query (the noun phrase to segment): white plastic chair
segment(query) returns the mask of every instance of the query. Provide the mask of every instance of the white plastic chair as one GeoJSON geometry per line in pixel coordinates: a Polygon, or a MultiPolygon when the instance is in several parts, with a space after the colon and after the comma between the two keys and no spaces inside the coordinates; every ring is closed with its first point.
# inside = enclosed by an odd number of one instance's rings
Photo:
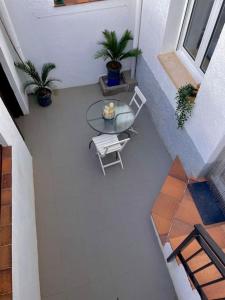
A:
{"type": "Polygon", "coordinates": [[[105,176],[105,168],[112,166],[116,164],[121,164],[122,169],[124,168],[120,153],[124,148],[127,143],[130,139],[128,138],[123,140],[119,140],[117,135],[112,135],[105,134],[92,138],[92,140],[95,145],[100,162],[103,173],[105,176]],[[106,156],[107,155],[111,153],[116,153],[118,158],[116,161],[104,165],[103,160],[106,156]]]}
{"type": "MultiPolygon", "coordinates": [[[[135,105],[136,110],[135,115],[135,119],[136,119],[140,112],[143,106],[146,102],[147,100],[143,94],[137,86],[135,88],[135,92],[132,99],[131,100],[129,104],[129,106],[133,106],[134,107],[135,105]]],[[[132,126],[129,130],[137,134],[137,132],[132,126]]]]}

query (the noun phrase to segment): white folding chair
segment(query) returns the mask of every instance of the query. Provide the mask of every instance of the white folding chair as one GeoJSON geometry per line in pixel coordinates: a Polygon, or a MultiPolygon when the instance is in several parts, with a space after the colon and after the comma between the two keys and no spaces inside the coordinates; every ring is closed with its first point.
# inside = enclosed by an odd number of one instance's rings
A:
{"type": "Polygon", "coordinates": [[[121,164],[122,169],[124,168],[121,157],[120,153],[124,148],[127,143],[130,139],[128,138],[123,140],[119,140],[117,135],[112,135],[104,134],[99,136],[92,138],[92,140],[95,145],[100,162],[103,173],[105,176],[105,168],[109,167],[116,164],[121,164]],[[116,161],[109,163],[104,165],[103,160],[106,156],[107,155],[111,153],[117,153],[116,157],[117,157],[116,161]]]}
{"type": "MultiPolygon", "coordinates": [[[[136,110],[135,115],[135,119],[136,119],[140,112],[143,106],[146,102],[147,100],[143,94],[137,86],[135,88],[135,92],[132,99],[131,100],[129,104],[129,106],[135,107],[136,110]]],[[[137,134],[137,132],[132,126],[129,130],[137,134]]]]}

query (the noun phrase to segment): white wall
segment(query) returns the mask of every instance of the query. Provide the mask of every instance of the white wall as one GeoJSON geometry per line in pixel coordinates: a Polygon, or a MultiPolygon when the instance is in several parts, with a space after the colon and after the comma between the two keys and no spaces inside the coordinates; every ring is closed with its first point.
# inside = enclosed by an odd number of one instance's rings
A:
{"type": "MultiPolygon", "coordinates": [[[[45,62],[51,61],[56,63],[57,69],[54,75],[58,78],[62,79],[63,83],[58,86],[63,87],[69,87],[96,83],[101,75],[105,73],[105,63],[101,60],[95,60],[94,55],[98,47],[96,42],[102,38],[101,32],[105,29],[115,30],[120,34],[126,29],[133,29],[134,13],[135,4],[136,0],[108,0],[92,3],[55,8],[53,5],[53,0],[6,0],[5,3],[15,27],[23,52],[27,58],[32,60],[39,67],[45,62]]],[[[130,68],[130,62],[126,62],[124,68],[130,68]]]]}
{"type": "Polygon", "coordinates": [[[13,300],[40,300],[40,291],[38,265],[37,238],[36,231],[35,210],[34,197],[33,174],[32,158],[23,140],[8,113],[1,99],[0,100],[0,130],[1,142],[4,138],[4,145],[12,146],[12,254],[13,276],[13,300]]]}
{"type": "MultiPolygon", "coordinates": [[[[173,112],[170,116],[165,105],[160,107],[160,111],[155,110],[154,113],[164,119],[160,124],[160,134],[166,142],[168,149],[173,157],[177,154],[184,158],[184,164],[189,169],[189,174],[197,175],[203,171],[204,167],[213,161],[224,146],[225,128],[225,79],[224,75],[225,67],[225,31],[223,31],[209,67],[196,100],[196,104],[191,118],[186,124],[184,130],[177,130],[175,126],[171,127],[170,123],[175,122],[174,113],[176,106],[175,98],[176,90],[174,86],[158,61],[157,56],[159,53],[176,49],[176,41],[178,37],[182,13],[182,6],[175,5],[178,0],[160,0],[144,0],[140,42],[140,46],[143,50],[143,60],[150,72],[157,82],[169,104],[173,108],[173,112]],[[201,165],[197,166],[200,154],[201,165]],[[194,154],[193,146],[196,149],[194,154]]],[[[147,77],[147,71],[140,67],[139,72],[139,78],[143,78],[142,72],[146,72],[147,77]]],[[[182,0],[183,6],[186,2],[182,0]]]]}
{"type": "MultiPolygon", "coordinates": [[[[9,81],[20,106],[24,114],[26,114],[29,112],[28,103],[27,97],[23,94],[22,84],[14,65],[14,62],[17,58],[16,54],[11,46],[8,38],[4,28],[1,22],[0,23],[0,62],[9,81]]],[[[4,3],[0,1],[0,15],[4,21],[6,26],[7,9],[6,11],[5,8],[4,3]]],[[[10,24],[7,24],[10,32],[11,32],[12,35],[12,27],[10,31],[9,25],[10,24]]]]}

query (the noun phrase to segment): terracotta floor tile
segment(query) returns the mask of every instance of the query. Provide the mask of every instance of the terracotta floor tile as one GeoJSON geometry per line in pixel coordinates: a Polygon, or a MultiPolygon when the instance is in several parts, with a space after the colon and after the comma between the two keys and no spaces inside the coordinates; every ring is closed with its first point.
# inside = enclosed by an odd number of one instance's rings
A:
{"type": "Polygon", "coordinates": [[[13,298],[13,296],[11,292],[10,294],[0,295],[0,300],[12,300],[13,298]]]}
{"type": "Polygon", "coordinates": [[[3,147],[2,150],[2,154],[3,160],[5,158],[12,157],[12,147],[10,146],[6,146],[8,147],[3,147]]]}
{"type": "Polygon", "coordinates": [[[5,189],[1,191],[1,199],[2,205],[10,205],[12,201],[12,193],[11,189],[5,189]]]}
{"type": "Polygon", "coordinates": [[[11,173],[12,166],[12,162],[11,157],[6,157],[8,158],[4,158],[2,162],[2,173],[4,174],[11,173]]]}
{"type": "Polygon", "coordinates": [[[203,289],[207,296],[209,300],[214,299],[225,299],[225,281],[222,281],[222,282],[206,287],[203,289]]]}
{"type": "Polygon", "coordinates": [[[4,246],[0,247],[0,270],[7,267],[11,267],[12,263],[11,246],[12,245],[7,245],[9,246],[4,246]]]}
{"type": "Polygon", "coordinates": [[[6,225],[8,226],[0,226],[0,246],[3,246],[11,244],[11,225],[6,225]]]}
{"type": "Polygon", "coordinates": [[[12,284],[11,273],[11,269],[6,269],[8,270],[0,271],[0,294],[6,294],[11,292],[12,290],[12,284]]]}
{"type": "MultiPolygon", "coordinates": [[[[198,250],[200,249],[200,246],[196,240],[192,240],[194,241],[188,245],[182,252],[183,257],[187,259],[188,258],[198,250]]],[[[176,238],[170,238],[170,241],[169,239],[172,249],[174,250],[182,243],[187,236],[188,235],[183,235],[185,236],[174,237],[176,238]]]]}
{"type": "Polygon", "coordinates": [[[194,227],[194,226],[191,225],[176,219],[174,219],[169,235],[169,238],[177,237],[182,236],[188,235],[193,231],[194,227]]]}
{"type": "Polygon", "coordinates": [[[220,247],[223,249],[225,248],[225,235],[223,230],[220,226],[216,226],[218,227],[206,228],[206,229],[209,234],[212,238],[219,246],[220,247]]]}
{"type": "Polygon", "coordinates": [[[12,213],[11,210],[12,210],[11,206],[7,205],[5,205],[1,207],[0,221],[0,225],[3,226],[3,225],[7,225],[11,224],[12,217],[12,213]]]}
{"type": "Polygon", "coordinates": [[[203,266],[207,264],[211,261],[210,259],[205,252],[201,252],[188,262],[188,264],[192,271],[194,271],[203,266]]]}
{"type": "Polygon", "coordinates": [[[194,203],[193,199],[188,189],[186,189],[183,197],[180,203],[180,204],[185,205],[186,205],[186,201],[188,204],[190,202],[194,203]]]}
{"type": "Polygon", "coordinates": [[[171,224],[171,220],[170,222],[169,220],[157,215],[158,214],[152,213],[152,217],[157,230],[160,236],[165,236],[165,235],[167,236],[169,232],[171,224]]]}
{"type": "Polygon", "coordinates": [[[187,183],[188,179],[182,164],[179,158],[177,157],[174,161],[171,168],[169,172],[169,175],[183,181],[187,183]]]}
{"type": "Polygon", "coordinates": [[[188,235],[184,235],[184,236],[173,237],[169,239],[172,249],[175,250],[184,240],[187,236],[188,235]]]}
{"type": "Polygon", "coordinates": [[[175,218],[185,222],[186,223],[193,225],[198,224],[202,224],[202,220],[196,207],[192,199],[192,202],[188,196],[183,198],[175,214],[175,218]]]}
{"type": "Polygon", "coordinates": [[[183,257],[187,259],[188,258],[201,248],[197,240],[193,240],[182,252],[182,255],[185,256],[183,257]]]}
{"type": "Polygon", "coordinates": [[[2,189],[7,189],[11,188],[12,184],[12,178],[11,174],[4,174],[2,177],[2,189]]]}
{"type": "Polygon", "coordinates": [[[159,216],[165,218],[171,221],[175,213],[178,208],[178,204],[177,203],[173,198],[166,195],[162,193],[160,193],[154,204],[153,209],[152,207],[152,212],[157,214],[159,216]]]}
{"type": "Polygon", "coordinates": [[[183,198],[185,190],[186,190],[186,184],[182,181],[173,177],[169,176],[168,176],[161,190],[161,192],[176,199],[180,201],[183,198]]]}
{"type": "Polygon", "coordinates": [[[195,274],[195,276],[197,280],[200,284],[202,284],[215,280],[219,278],[221,278],[221,274],[219,272],[216,268],[215,266],[210,266],[202,271],[195,274]]]}

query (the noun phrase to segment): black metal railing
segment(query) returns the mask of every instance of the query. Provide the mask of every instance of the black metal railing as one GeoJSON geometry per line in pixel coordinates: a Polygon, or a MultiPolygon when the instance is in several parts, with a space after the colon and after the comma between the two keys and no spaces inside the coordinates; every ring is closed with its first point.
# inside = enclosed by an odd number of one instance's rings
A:
{"type": "MultiPolygon", "coordinates": [[[[168,258],[166,262],[170,262],[177,257],[179,258],[184,268],[192,282],[194,286],[197,290],[203,300],[208,300],[207,296],[203,289],[208,286],[211,286],[217,283],[225,280],[225,254],[203,227],[202,225],[195,225],[193,230],[190,234],[175,250],[168,258]],[[203,284],[199,283],[198,278],[197,280],[196,274],[212,266],[216,266],[214,267],[219,271],[220,277],[210,281],[203,284]],[[188,263],[201,252],[206,254],[210,261],[206,264],[193,271],[190,267],[188,263]],[[184,258],[182,251],[190,245],[195,239],[199,243],[200,247],[197,251],[187,258],[184,258]]],[[[225,294],[224,297],[215,299],[213,300],[220,300],[225,299],[225,294]]]]}

